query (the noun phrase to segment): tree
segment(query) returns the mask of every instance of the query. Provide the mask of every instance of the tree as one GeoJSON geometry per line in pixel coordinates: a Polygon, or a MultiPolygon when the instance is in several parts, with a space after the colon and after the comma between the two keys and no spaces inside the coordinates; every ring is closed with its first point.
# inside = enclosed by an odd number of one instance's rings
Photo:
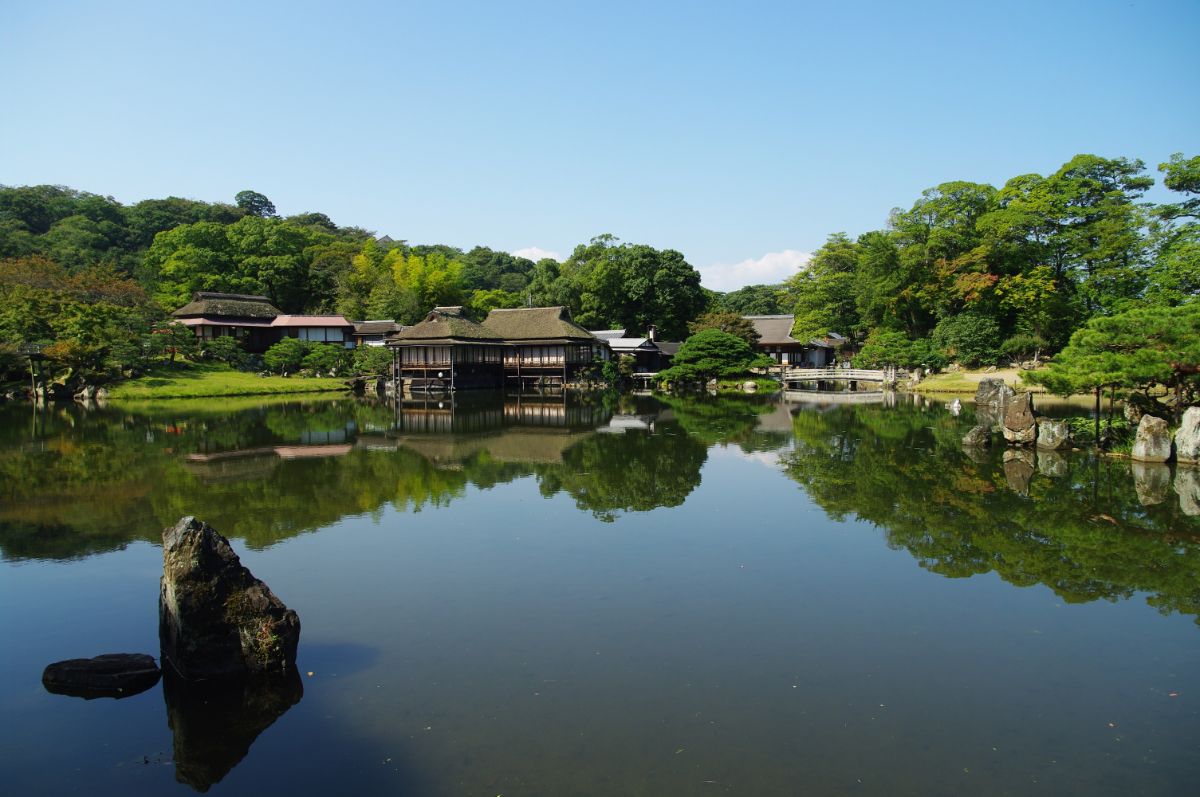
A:
{"type": "Polygon", "coordinates": [[[705,380],[722,376],[734,376],[748,372],[750,368],[770,366],[772,360],[764,355],[756,355],[749,344],[744,339],[717,329],[707,329],[689,337],[681,346],[673,359],[671,368],[661,371],[658,375],[659,381],[682,381],[705,380]]]}
{"type": "Polygon", "coordinates": [[[780,300],[782,285],[749,285],[732,292],[718,295],[713,304],[713,310],[733,313],[740,315],[773,315],[787,312],[780,300]]]}
{"type": "Polygon", "coordinates": [[[739,315],[729,312],[709,312],[701,315],[694,321],[688,323],[688,330],[693,335],[708,329],[716,329],[736,336],[744,340],[752,347],[761,337],[751,321],[739,315]]]}
{"type": "Polygon", "coordinates": [[[1000,330],[996,321],[989,316],[973,313],[964,313],[945,318],[938,323],[931,336],[934,344],[950,358],[970,367],[995,363],[999,352],[1000,330]]]}
{"type": "Polygon", "coordinates": [[[277,215],[275,206],[265,195],[249,190],[239,191],[235,196],[235,204],[249,215],[265,218],[271,218],[277,215]]]}
{"type": "Polygon", "coordinates": [[[859,247],[842,232],[831,235],[822,247],[815,252],[807,267],[791,277],[785,284],[783,294],[792,301],[795,321],[791,335],[798,340],[822,339],[834,332],[849,337],[854,336],[861,324],[856,298],[859,266],[859,247]]]}
{"type": "Polygon", "coordinates": [[[310,352],[315,344],[293,338],[285,338],[267,349],[263,356],[264,364],[272,371],[280,373],[293,373],[301,368],[305,358],[310,352]]]}

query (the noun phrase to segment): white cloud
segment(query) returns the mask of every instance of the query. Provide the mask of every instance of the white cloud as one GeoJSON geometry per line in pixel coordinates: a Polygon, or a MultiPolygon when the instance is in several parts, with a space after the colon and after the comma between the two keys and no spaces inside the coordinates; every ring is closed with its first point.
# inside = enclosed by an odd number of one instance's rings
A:
{"type": "Polygon", "coordinates": [[[512,251],[511,254],[517,257],[521,257],[526,258],[535,262],[545,258],[550,258],[561,262],[563,258],[559,253],[534,246],[512,251]]]}
{"type": "Polygon", "coordinates": [[[768,253],[757,259],[748,259],[732,264],[715,264],[699,269],[704,286],[713,290],[729,292],[751,284],[776,284],[782,282],[806,266],[812,256],[810,253],[787,249],[780,252],[768,253]]]}

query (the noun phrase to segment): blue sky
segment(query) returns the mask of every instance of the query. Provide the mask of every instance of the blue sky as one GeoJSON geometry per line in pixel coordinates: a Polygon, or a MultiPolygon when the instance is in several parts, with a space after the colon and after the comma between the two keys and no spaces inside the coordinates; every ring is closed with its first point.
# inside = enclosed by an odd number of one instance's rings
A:
{"type": "Polygon", "coordinates": [[[4,118],[0,126],[0,184],[54,183],[111,195],[123,202],[170,195],[227,201],[247,187],[268,195],[284,215],[311,210],[408,241],[568,254],[575,245],[601,233],[681,251],[716,290],[783,278],[835,230],[855,234],[882,227],[892,206],[909,206],[925,188],[956,178],[1000,184],[1019,173],[1049,173],[1078,152],[1143,159],[1151,169],[1175,151],[1200,155],[1200,2],[930,2],[552,3],[60,2],[0,3],[0,65],[4,118]]]}

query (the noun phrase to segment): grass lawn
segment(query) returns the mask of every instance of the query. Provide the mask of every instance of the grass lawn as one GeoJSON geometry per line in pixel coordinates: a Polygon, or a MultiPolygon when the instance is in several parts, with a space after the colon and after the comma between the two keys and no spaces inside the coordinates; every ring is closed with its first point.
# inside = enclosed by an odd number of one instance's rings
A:
{"type": "Polygon", "coordinates": [[[113,400],[133,400],[289,394],[347,390],[345,380],[336,378],[308,378],[271,376],[265,377],[252,373],[237,371],[223,365],[204,363],[194,363],[183,361],[174,365],[162,364],[143,376],[123,382],[110,388],[109,397],[113,400]]]}
{"type": "Polygon", "coordinates": [[[981,380],[987,378],[1000,378],[1008,385],[1018,391],[1027,391],[1035,393],[1045,393],[1045,388],[1035,385],[1026,385],[1021,381],[1018,369],[1008,368],[998,369],[989,373],[983,370],[948,372],[933,375],[923,380],[913,388],[914,391],[924,393],[975,393],[981,380]]]}

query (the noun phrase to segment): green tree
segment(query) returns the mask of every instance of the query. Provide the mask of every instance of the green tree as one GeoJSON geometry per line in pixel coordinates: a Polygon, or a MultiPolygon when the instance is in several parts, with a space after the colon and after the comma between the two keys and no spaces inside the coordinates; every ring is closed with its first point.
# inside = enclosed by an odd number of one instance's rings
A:
{"type": "Polygon", "coordinates": [[[305,358],[311,351],[314,344],[294,338],[285,338],[267,349],[263,356],[264,364],[272,371],[283,374],[296,372],[301,368],[305,358]]]}
{"type": "Polygon", "coordinates": [[[783,293],[792,301],[795,320],[791,336],[799,340],[823,339],[833,332],[853,339],[862,324],[857,305],[857,288],[859,277],[859,247],[843,233],[834,233],[814,254],[807,266],[787,280],[783,293]]]}
{"type": "Polygon", "coordinates": [[[718,295],[712,307],[717,311],[734,313],[738,315],[766,315],[783,314],[787,312],[780,298],[783,285],[749,285],[732,292],[718,295]]]}
{"type": "Polygon", "coordinates": [[[756,355],[747,341],[735,335],[716,329],[708,329],[694,334],[683,342],[672,361],[672,367],[658,373],[659,381],[681,381],[704,380],[725,376],[736,376],[747,372],[754,367],[765,367],[771,364],[770,358],[763,355],[756,355]]]}
{"type": "Polygon", "coordinates": [[[265,195],[251,190],[239,191],[235,196],[235,204],[249,215],[263,218],[271,218],[277,215],[275,206],[265,195]]]}
{"type": "Polygon", "coordinates": [[[705,330],[714,329],[729,333],[743,339],[752,347],[761,337],[751,321],[737,314],[726,312],[713,311],[702,314],[694,321],[688,323],[688,330],[693,335],[705,330]]]}

